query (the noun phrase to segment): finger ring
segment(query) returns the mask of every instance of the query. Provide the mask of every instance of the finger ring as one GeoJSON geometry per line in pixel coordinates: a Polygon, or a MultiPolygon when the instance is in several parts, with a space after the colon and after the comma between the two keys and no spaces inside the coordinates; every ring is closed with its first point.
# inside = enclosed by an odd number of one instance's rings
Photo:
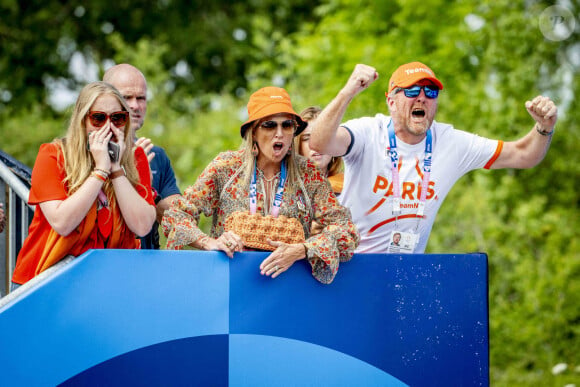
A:
{"type": "Polygon", "coordinates": [[[275,271],[278,271],[279,269],[278,265],[277,265],[274,267],[275,271]]]}
{"type": "Polygon", "coordinates": [[[228,248],[232,246],[232,244],[229,240],[228,242],[227,240],[226,245],[228,248]]]}

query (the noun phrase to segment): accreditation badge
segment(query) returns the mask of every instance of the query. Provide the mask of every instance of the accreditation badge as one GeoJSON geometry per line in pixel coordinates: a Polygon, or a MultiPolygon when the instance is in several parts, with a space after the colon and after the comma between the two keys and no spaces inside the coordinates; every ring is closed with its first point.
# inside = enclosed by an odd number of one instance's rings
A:
{"type": "Polygon", "coordinates": [[[419,240],[419,234],[408,232],[404,232],[395,230],[391,234],[391,240],[388,247],[387,251],[390,253],[404,253],[408,254],[413,253],[416,246],[419,240]]]}

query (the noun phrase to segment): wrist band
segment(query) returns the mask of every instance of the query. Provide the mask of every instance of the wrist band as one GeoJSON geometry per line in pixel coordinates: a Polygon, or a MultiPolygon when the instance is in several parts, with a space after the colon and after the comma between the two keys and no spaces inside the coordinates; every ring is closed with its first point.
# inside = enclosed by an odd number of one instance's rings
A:
{"type": "Polygon", "coordinates": [[[90,176],[94,177],[102,181],[103,183],[106,182],[106,177],[102,175],[102,174],[97,171],[93,171],[90,176]]]}
{"type": "Polygon", "coordinates": [[[112,180],[122,176],[126,176],[126,174],[125,170],[123,166],[120,167],[122,168],[116,171],[113,171],[109,176],[110,179],[112,180]]]}
{"type": "Polygon", "coordinates": [[[549,131],[544,131],[539,129],[539,125],[536,124],[535,126],[538,133],[543,136],[551,136],[554,132],[554,130],[547,132],[549,131]]]}
{"type": "Polygon", "coordinates": [[[108,177],[110,173],[110,171],[102,170],[104,169],[95,168],[94,170],[95,172],[99,172],[103,174],[104,176],[108,177]]]}
{"type": "Polygon", "coordinates": [[[109,175],[108,172],[98,169],[96,169],[90,174],[93,175],[104,181],[106,181],[109,175]]]}
{"type": "Polygon", "coordinates": [[[92,173],[96,174],[106,179],[109,175],[109,173],[100,169],[94,169],[92,173]]]}

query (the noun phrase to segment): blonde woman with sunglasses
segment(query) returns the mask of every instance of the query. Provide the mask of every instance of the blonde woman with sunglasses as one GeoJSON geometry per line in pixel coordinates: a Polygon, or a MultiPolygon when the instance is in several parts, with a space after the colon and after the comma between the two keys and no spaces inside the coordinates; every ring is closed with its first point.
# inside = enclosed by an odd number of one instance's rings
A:
{"type": "Polygon", "coordinates": [[[69,255],[78,256],[90,249],[107,248],[139,249],[139,243],[136,237],[149,233],[155,218],[155,211],[148,160],[142,148],[134,148],[130,131],[129,109],[123,98],[112,85],[102,82],[95,82],[87,85],[81,91],[75,105],[66,135],[50,143],[41,145],[32,173],[32,182],[29,199],[29,203],[36,206],[34,217],[29,229],[29,234],[19,254],[12,280],[16,287],[24,283],[69,255]]]}
{"type": "Polygon", "coordinates": [[[248,103],[248,120],[241,125],[240,132],[243,142],[240,150],[221,153],[207,166],[194,185],[186,189],[182,198],[175,199],[162,220],[168,249],[178,249],[188,245],[204,250],[221,250],[233,259],[235,252],[246,250],[272,251],[256,269],[263,275],[276,278],[291,268],[295,262],[304,259],[310,263],[313,277],[325,284],[332,282],[341,262],[350,260],[358,243],[359,236],[347,210],[339,204],[326,178],[312,162],[297,154],[292,140],[305,129],[306,124],[294,110],[286,90],[276,87],[265,87],[252,94],[248,103]],[[210,235],[205,235],[197,226],[201,213],[213,219],[210,235]],[[313,221],[323,226],[320,233],[312,235],[310,230],[313,221]]]}

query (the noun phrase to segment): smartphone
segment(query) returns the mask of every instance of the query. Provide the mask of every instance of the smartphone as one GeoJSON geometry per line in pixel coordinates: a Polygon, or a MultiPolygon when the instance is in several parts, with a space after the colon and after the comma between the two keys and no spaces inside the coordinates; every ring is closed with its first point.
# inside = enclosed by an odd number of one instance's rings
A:
{"type": "Polygon", "coordinates": [[[120,147],[117,142],[109,141],[108,146],[108,150],[110,158],[112,162],[117,162],[119,159],[120,147]]]}
{"type": "MultiPolygon", "coordinates": [[[[120,147],[117,142],[109,141],[108,146],[108,151],[111,161],[116,162],[119,160],[120,147]]],[[[87,140],[87,150],[91,151],[90,150],[90,144],[87,140]]]]}

